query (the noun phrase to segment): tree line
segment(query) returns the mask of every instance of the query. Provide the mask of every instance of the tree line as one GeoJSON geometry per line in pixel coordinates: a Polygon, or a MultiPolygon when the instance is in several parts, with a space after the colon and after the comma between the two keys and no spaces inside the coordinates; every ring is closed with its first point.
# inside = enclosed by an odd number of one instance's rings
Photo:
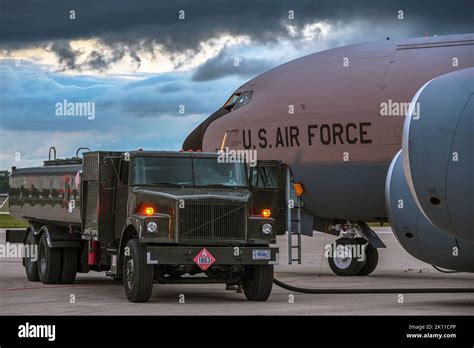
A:
{"type": "Polygon", "coordinates": [[[3,193],[8,193],[9,187],[9,176],[10,172],[7,170],[0,170],[0,194],[3,193]]]}

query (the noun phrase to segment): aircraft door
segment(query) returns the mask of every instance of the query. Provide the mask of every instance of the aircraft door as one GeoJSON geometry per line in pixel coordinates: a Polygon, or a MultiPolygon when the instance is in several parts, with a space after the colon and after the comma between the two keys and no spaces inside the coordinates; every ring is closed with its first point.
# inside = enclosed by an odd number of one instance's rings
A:
{"type": "Polygon", "coordinates": [[[242,142],[239,138],[238,136],[239,130],[237,129],[233,129],[231,130],[227,130],[223,137],[220,149],[216,149],[218,150],[225,151],[227,147],[230,150],[235,149],[233,150],[241,149],[242,147],[242,142]]]}

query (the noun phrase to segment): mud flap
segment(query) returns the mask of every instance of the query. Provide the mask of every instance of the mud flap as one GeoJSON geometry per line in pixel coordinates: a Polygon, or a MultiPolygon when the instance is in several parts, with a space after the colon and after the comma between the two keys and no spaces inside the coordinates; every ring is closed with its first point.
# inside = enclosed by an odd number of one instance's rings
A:
{"type": "Polygon", "coordinates": [[[11,243],[16,243],[23,244],[26,238],[26,229],[17,229],[11,230],[13,229],[7,229],[5,233],[5,241],[11,243]]]}

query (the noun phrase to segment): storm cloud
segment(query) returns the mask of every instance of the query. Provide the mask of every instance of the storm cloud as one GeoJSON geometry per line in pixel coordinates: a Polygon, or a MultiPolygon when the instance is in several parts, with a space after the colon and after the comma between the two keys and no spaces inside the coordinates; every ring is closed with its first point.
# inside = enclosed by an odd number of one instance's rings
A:
{"type": "Polygon", "coordinates": [[[58,57],[60,62],[64,67],[64,69],[74,69],[76,66],[76,56],[77,52],[72,49],[68,41],[62,40],[58,40],[53,43],[50,48],[58,57]]]}
{"type": "MultiPolygon", "coordinates": [[[[3,8],[0,14],[0,48],[6,49],[44,45],[50,45],[64,67],[80,70],[85,67],[77,66],[75,56],[79,53],[66,45],[63,40],[95,39],[113,51],[108,55],[97,50],[90,52],[84,64],[90,68],[100,70],[106,69],[108,65],[121,59],[128,54],[139,67],[141,60],[139,52],[147,51],[155,55],[157,48],[170,55],[188,50],[192,54],[200,50],[200,44],[211,38],[223,35],[244,36],[257,43],[268,45],[285,38],[298,39],[298,32],[290,31],[289,27],[302,29],[306,25],[320,21],[350,25],[362,19],[369,19],[373,28],[389,24],[391,29],[386,31],[384,36],[397,37],[401,32],[420,37],[425,33],[440,35],[473,31],[472,13],[474,13],[473,1],[413,0],[390,1],[382,0],[336,1],[322,0],[277,1],[267,0],[216,0],[191,1],[187,0],[167,1],[143,0],[138,1],[118,0],[75,0],[66,2],[54,0],[40,3],[34,0],[3,0],[3,8]],[[403,20],[398,19],[399,11],[403,11],[403,20]],[[295,16],[290,20],[290,11],[295,16]]],[[[196,80],[212,75],[220,77],[219,71],[236,72],[213,61],[195,75],[196,80]],[[210,71],[212,63],[217,70],[210,71]]]]}
{"type": "Polygon", "coordinates": [[[215,57],[210,59],[196,69],[192,79],[195,81],[204,81],[217,79],[229,75],[234,75],[246,77],[256,75],[265,71],[274,66],[276,64],[269,60],[263,59],[248,59],[244,57],[238,57],[240,56],[233,57],[225,51],[223,51],[215,57]]]}

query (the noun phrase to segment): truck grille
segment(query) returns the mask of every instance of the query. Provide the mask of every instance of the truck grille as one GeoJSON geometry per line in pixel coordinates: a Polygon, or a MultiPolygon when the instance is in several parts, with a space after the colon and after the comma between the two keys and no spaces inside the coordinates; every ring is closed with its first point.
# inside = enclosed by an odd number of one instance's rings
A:
{"type": "Polygon", "coordinates": [[[191,202],[185,202],[185,208],[179,210],[181,227],[180,230],[180,240],[216,240],[220,241],[233,240],[245,240],[246,218],[246,211],[245,204],[239,203],[221,203],[191,202]]]}

